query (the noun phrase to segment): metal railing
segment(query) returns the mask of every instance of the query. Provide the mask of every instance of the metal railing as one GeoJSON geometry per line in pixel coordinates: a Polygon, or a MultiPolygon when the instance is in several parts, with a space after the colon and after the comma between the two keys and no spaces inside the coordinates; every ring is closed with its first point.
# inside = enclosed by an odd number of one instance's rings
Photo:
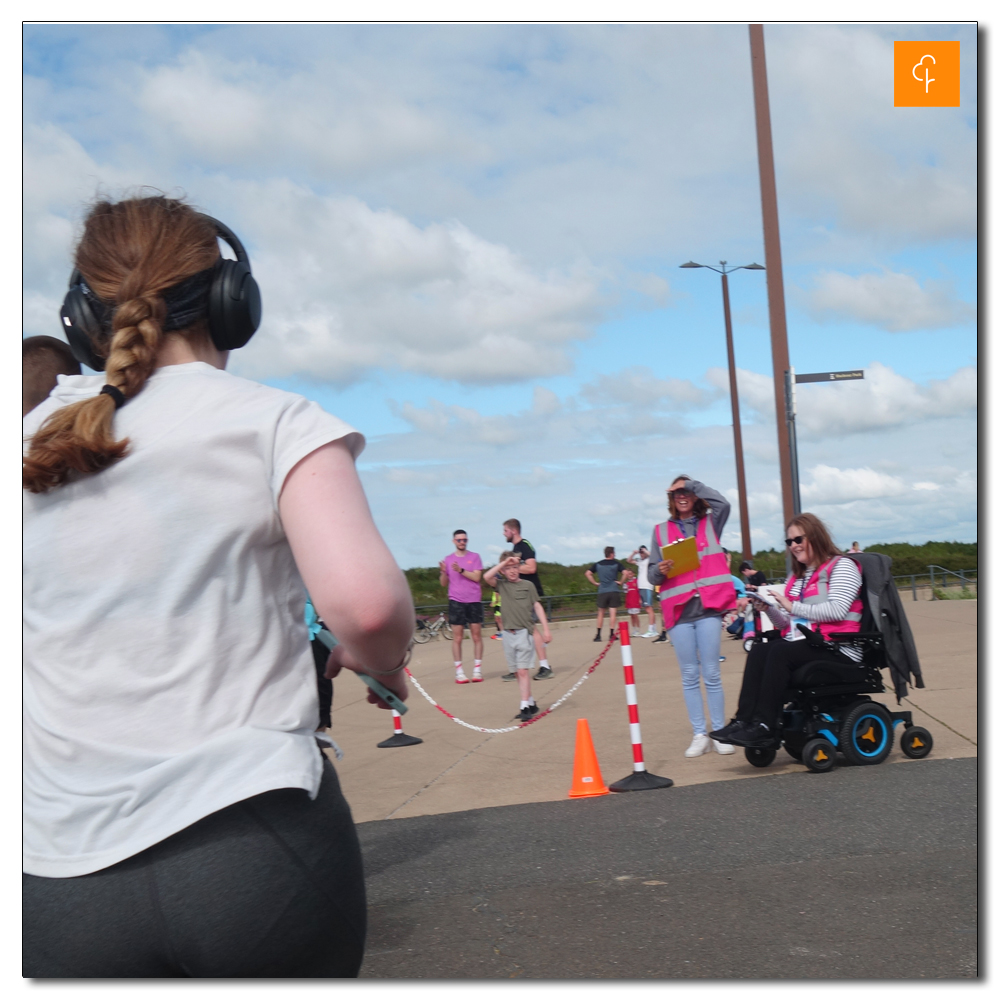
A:
{"type": "Polygon", "coordinates": [[[931,600],[937,600],[936,581],[935,574],[939,574],[942,588],[947,588],[949,584],[949,577],[953,576],[961,581],[962,591],[968,591],[970,582],[975,585],[978,596],[978,570],[963,570],[953,571],[937,565],[928,565],[931,593],[931,600]],[[966,574],[973,574],[973,578],[968,578],[966,574]]]}
{"type": "MultiPolygon", "coordinates": [[[[971,586],[978,593],[978,569],[952,570],[936,565],[928,565],[926,573],[897,575],[893,577],[899,591],[906,589],[911,591],[913,601],[918,601],[918,590],[930,589],[930,600],[938,600],[938,589],[950,587],[949,578],[952,577],[959,581],[963,591],[969,591],[971,586]]],[[[785,583],[785,578],[768,578],[768,583],[778,585],[785,583]]]]}

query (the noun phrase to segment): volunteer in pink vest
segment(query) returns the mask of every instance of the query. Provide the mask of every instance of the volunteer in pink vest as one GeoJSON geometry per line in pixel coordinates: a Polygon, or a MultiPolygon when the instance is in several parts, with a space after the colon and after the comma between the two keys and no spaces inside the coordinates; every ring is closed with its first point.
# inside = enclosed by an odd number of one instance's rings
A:
{"type": "Polygon", "coordinates": [[[813,514],[802,513],[788,526],[786,544],[791,551],[793,572],[782,593],[773,594],[781,607],[767,607],[767,612],[787,640],[755,644],[748,656],[736,716],[728,725],[710,734],[713,739],[745,747],[768,747],[777,742],[775,734],[791,672],[810,662],[823,660],[849,667],[861,660],[861,651],[848,648],[833,650],[809,645],[796,625],[801,624],[826,636],[833,632],[859,632],[863,607],[860,597],[862,578],[858,565],[835,548],[825,524],[813,514]]]}
{"type": "Polygon", "coordinates": [[[722,755],[735,752],[729,744],[712,741],[708,734],[701,687],[703,682],[712,729],[720,729],[725,718],[720,668],[720,645],[723,613],[737,604],[727,557],[719,542],[731,505],[720,493],[686,476],[678,476],[667,491],[670,518],[654,528],[650,551],[661,555],[659,563],[650,558],[648,577],[653,585],[663,584],[660,594],[663,621],[679,663],[685,702],[694,737],[685,753],[685,757],[697,757],[714,749],[722,755]],[[661,547],[688,537],[695,537],[700,563],[698,568],[672,577],[667,576],[675,561],[662,559],[661,547]]]}

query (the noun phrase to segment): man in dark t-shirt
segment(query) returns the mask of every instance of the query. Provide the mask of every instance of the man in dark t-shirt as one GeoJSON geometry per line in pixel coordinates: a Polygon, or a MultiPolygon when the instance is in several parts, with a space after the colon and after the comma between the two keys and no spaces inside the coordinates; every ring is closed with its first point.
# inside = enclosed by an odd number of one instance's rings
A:
{"type": "Polygon", "coordinates": [[[741,563],[740,572],[748,585],[755,586],[766,585],[767,579],[765,575],[762,571],[755,571],[749,562],[745,561],[741,563]]]}
{"type": "MultiPolygon", "coordinates": [[[[511,551],[521,558],[520,579],[532,583],[539,597],[545,594],[538,574],[535,548],[521,536],[520,520],[512,518],[504,522],[503,531],[505,539],[509,544],[511,551]]],[[[540,663],[540,668],[532,679],[536,680],[548,679],[555,676],[548,661],[540,630],[535,630],[533,636],[535,647],[540,663]]],[[[503,676],[504,680],[516,680],[516,674],[510,673],[503,676]]]]}
{"type": "Polygon", "coordinates": [[[626,567],[615,558],[615,547],[608,546],[604,550],[605,558],[591,566],[585,573],[590,583],[598,587],[597,598],[597,629],[594,641],[600,642],[605,609],[610,610],[610,639],[614,640],[616,636],[615,630],[617,610],[621,603],[621,592],[616,579],[626,567]]]}

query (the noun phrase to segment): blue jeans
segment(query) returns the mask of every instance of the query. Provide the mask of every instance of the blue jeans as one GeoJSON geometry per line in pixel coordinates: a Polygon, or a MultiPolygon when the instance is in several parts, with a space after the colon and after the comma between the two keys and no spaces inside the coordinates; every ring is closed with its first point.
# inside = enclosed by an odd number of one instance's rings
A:
{"type": "Polygon", "coordinates": [[[725,723],[724,704],[720,667],[721,616],[712,616],[694,622],[679,624],[669,630],[669,636],[680,666],[684,698],[690,721],[695,735],[707,733],[700,683],[704,682],[711,722],[711,730],[721,729],[725,723]]]}

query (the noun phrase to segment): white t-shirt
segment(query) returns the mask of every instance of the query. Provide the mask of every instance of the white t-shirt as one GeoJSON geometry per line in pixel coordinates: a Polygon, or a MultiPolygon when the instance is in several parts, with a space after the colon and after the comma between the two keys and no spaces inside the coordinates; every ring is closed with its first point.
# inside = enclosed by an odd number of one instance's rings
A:
{"type": "MultiPolygon", "coordinates": [[[[306,454],[343,437],[356,457],[365,445],[362,435],[312,402],[196,362],[162,368],[115,416],[115,437],[131,439],[130,454],[110,468],[38,496],[24,492],[24,871],[39,876],[68,877],[93,872],[130,857],[220,808],[271,789],[297,786],[316,796],[322,761],[312,734],[318,722],[316,681],[303,615],[305,593],[278,515],[278,500],[286,475],[306,454]]],[[[59,406],[97,394],[105,377],[60,375],[57,389],[23,420],[26,438],[59,406]]]]}
{"type": "Polygon", "coordinates": [[[637,566],[637,585],[640,590],[651,590],[652,588],[648,578],[648,573],[649,557],[638,559],[637,566]]]}

